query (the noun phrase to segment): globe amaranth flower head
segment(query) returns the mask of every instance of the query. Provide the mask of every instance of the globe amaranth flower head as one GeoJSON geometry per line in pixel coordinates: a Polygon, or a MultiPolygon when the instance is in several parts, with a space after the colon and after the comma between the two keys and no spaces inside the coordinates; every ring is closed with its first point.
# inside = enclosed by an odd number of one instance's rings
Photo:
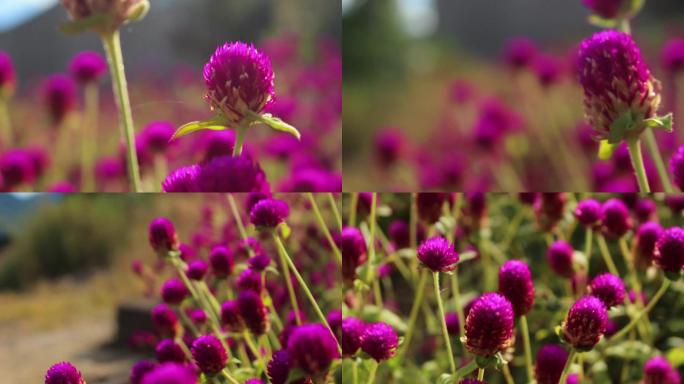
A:
{"type": "Polygon", "coordinates": [[[608,309],[614,306],[620,305],[624,301],[625,295],[625,287],[621,278],[610,273],[603,273],[603,274],[596,276],[591,282],[589,287],[591,295],[596,297],[601,300],[608,309]]]}
{"type": "Polygon", "coordinates": [[[606,19],[611,19],[616,18],[623,9],[622,8],[629,2],[625,0],[582,0],[582,3],[594,13],[599,16],[606,19]]]}
{"type": "Polygon", "coordinates": [[[164,217],[158,217],[150,222],[148,229],[148,238],[151,246],[159,255],[164,256],[171,251],[178,251],[179,243],[175,228],[172,222],[168,219],[164,217]]]}
{"type": "Polygon", "coordinates": [[[47,108],[51,123],[58,125],[62,123],[68,114],[74,111],[76,107],[76,86],[74,82],[69,76],[62,74],[56,74],[47,78],[43,86],[43,96],[45,104],[47,108]]]}
{"type": "Polygon", "coordinates": [[[186,357],[185,353],[180,345],[175,341],[171,339],[165,339],[160,341],[157,345],[155,349],[155,354],[157,359],[160,363],[171,362],[183,363],[186,361],[186,357]]]}
{"type": "Polygon", "coordinates": [[[172,123],[165,121],[155,121],[146,125],[138,135],[138,139],[142,144],[144,151],[152,155],[162,153],[166,150],[175,131],[175,127],[172,123]]]}
{"type": "Polygon", "coordinates": [[[454,336],[459,335],[460,331],[460,322],[457,312],[446,312],[444,317],[447,328],[448,334],[454,336]]]}
{"type": "Polygon", "coordinates": [[[684,38],[675,38],[668,41],[664,46],[661,57],[662,66],[669,72],[674,73],[684,71],[684,38]]]}
{"type": "Polygon", "coordinates": [[[4,52],[0,51],[0,98],[7,98],[13,94],[16,86],[16,74],[12,60],[10,56],[4,52]]]}
{"type": "Polygon", "coordinates": [[[166,281],[165,281],[161,288],[161,296],[163,301],[168,304],[173,305],[177,305],[181,303],[187,296],[189,292],[184,283],[180,279],[176,278],[172,278],[166,281]]]}
{"type": "Polygon", "coordinates": [[[506,42],[503,53],[504,62],[513,69],[520,69],[529,66],[537,56],[538,52],[537,46],[531,39],[524,37],[515,37],[506,42]]]}
{"type": "Polygon", "coordinates": [[[141,360],[132,366],[129,377],[131,384],[141,384],[143,379],[145,375],[154,370],[158,366],[155,362],[148,360],[141,360]]]}
{"type": "Polygon", "coordinates": [[[213,274],[219,278],[224,278],[232,274],[234,269],[234,258],[232,252],[226,247],[221,245],[217,245],[212,248],[208,258],[213,274]]]}
{"type": "Polygon", "coordinates": [[[651,75],[637,45],[627,33],[611,30],[606,30],[595,34],[581,43],[577,56],[576,69],[579,80],[584,90],[584,102],[585,112],[599,139],[607,139],[612,143],[616,143],[624,139],[637,138],[645,128],[642,120],[655,117],[660,103],[660,83],[651,75]],[[628,130],[611,132],[611,125],[626,113],[630,113],[635,124],[628,130]]]}
{"type": "Polygon", "coordinates": [[[331,332],[324,326],[320,324],[306,324],[297,327],[293,330],[287,341],[287,350],[293,364],[295,366],[307,373],[314,376],[322,376],[326,374],[330,366],[333,361],[340,358],[337,348],[337,341],[331,332]]]}
{"type": "Polygon", "coordinates": [[[574,251],[571,245],[567,242],[563,240],[556,240],[549,248],[547,252],[547,259],[552,270],[559,275],[566,278],[570,278],[574,275],[573,258],[574,251]]]}
{"type": "Polygon", "coordinates": [[[86,384],[86,382],[77,368],[68,362],[61,362],[51,366],[48,370],[45,377],[45,384],[86,384]]]}
{"type": "Polygon", "coordinates": [[[684,229],[677,227],[673,227],[665,230],[656,243],[654,253],[654,260],[656,265],[672,278],[677,279],[684,265],[684,229]]]}
{"type": "Polygon", "coordinates": [[[240,315],[248,329],[257,336],[265,333],[269,330],[270,326],[268,315],[268,310],[262,300],[259,293],[252,290],[244,290],[238,294],[237,303],[240,315]]]}
{"type": "Polygon", "coordinates": [[[36,178],[36,171],[30,155],[26,150],[18,149],[10,149],[0,156],[0,181],[2,185],[1,190],[10,191],[22,185],[33,183],[36,178]]]}
{"type": "Polygon", "coordinates": [[[222,303],[220,309],[220,317],[222,325],[226,326],[231,331],[235,332],[239,332],[243,330],[244,326],[244,322],[241,316],[240,311],[238,304],[236,300],[230,300],[222,303]]]}
{"type": "Polygon", "coordinates": [[[69,70],[73,78],[81,84],[86,84],[98,81],[107,70],[107,62],[99,53],[92,51],[83,51],[74,56],[69,65],[69,70]]]}
{"type": "Polygon", "coordinates": [[[264,199],[255,204],[250,211],[250,222],[258,228],[273,229],[283,222],[289,215],[289,206],[283,200],[272,199],[264,199]]]}
{"type": "Polygon", "coordinates": [[[172,337],[176,335],[180,328],[180,324],[176,315],[166,304],[160,304],[152,309],[151,316],[153,323],[158,332],[164,336],[172,337]]]}
{"type": "Polygon", "coordinates": [[[452,271],[456,268],[456,264],[460,258],[458,254],[454,249],[453,245],[446,239],[442,237],[434,237],[424,241],[418,248],[417,252],[417,256],[421,263],[434,272],[447,272],[452,271]]]}
{"type": "Polygon", "coordinates": [[[345,317],[342,322],[342,330],[341,341],[342,353],[344,357],[354,356],[361,346],[361,339],[367,325],[360,319],[353,317],[345,317]]]}
{"type": "Polygon", "coordinates": [[[356,269],[361,265],[367,261],[367,252],[365,240],[360,230],[354,227],[345,227],[337,237],[336,242],[341,251],[343,260],[342,271],[343,278],[347,281],[353,281],[356,277],[356,269]]]}
{"type": "Polygon", "coordinates": [[[509,300],[503,296],[497,293],[486,293],[478,298],[472,305],[468,313],[465,324],[465,346],[468,351],[478,356],[491,356],[509,347],[512,342],[513,338],[514,315],[513,308],[509,300]]]}
{"type": "Polygon", "coordinates": [[[602,214],[601,206],[600,202],[595,199],[588,198],[579,202],[574,212],[574,215],[580,223],[589,228],[593,227],[600,223],[602,218],[601,214],[602,214]]]}
{"type": "Polygon", "coordinates": [[[378,362],[384,361],[395,355],[398,344],[398,336],[391,326],[380,321],[379,323],[367,324],[361,336],[361,349],[378,362]]]}
{"type": "Polygon", "coordinates": [[[204,260],[199,259],[193,260],[188,263],[187,268],[186,275],[189,279],[198,281],[203,279],[206,274],[208,270],[208,265],[204,260]]]}
{"type": "Polygon", "coordinates": [[[516,316],[521,316],[526,314],[532,307],[534,303],[535,295],[534,285],[532,279],[531,273],[528,266],[525,262],[518,260],[507,260],[501,267],[499,271],[499,293],[506,297],[510,302],[516,316]]]}
{"type": "Polygon", "coordinates": [[[562,326],[562,336],[565,341],[579,351],[587,351],[592,349],[599,341],[602,336],[605,332],[607,327],[608,316],[606,308],[601,300],[593,296],[586,296],[576,301],[570,309],[562,326]]]}
{"type": "Polygon", "coordinates": [[[603,231],[606,236],[612,238],[619,238],[628,232],[632,227],[633,223],[628,208],[622,200],[616,198],[612,198],[603,203],[602,207],[603,225],[603,231]]]}
{"type": "Polygon", "coordinates": [[[680,190],[684,191],[684,146],[680,146],[672,157],[670,161],[670,170],[674,177],[674,181],[677,186],[680,190]]]}
{"type": "Polygon", "coordinates": [[[114,31],[131,20],[141,18],[149,7],[149,0],[61,0],[71,20],[77,21],[92,17],[98,14],[104,14],[109,16],[92,28],[100,34],[110,33],[114,31]]]}
{"type": "Polygon", "coordinates": [[[568,353],[565,348],[560,345],[552,344],[548,344],[540,348],[537,354],[535,369],[535,376],[537,384],[558,384],[561,375],[568,357],[568,353]]]}
{"type": "Polygon", "coordinates": [[[240,42],[229,42],[216,49],[203,70],[207,92],[205,97],[214,109],[218,110],[229,122],[236,125],[240,123],[250,111],[259,115],[272,103],[275,96],[274,85],[274,75],[269,58],[253,46],[240,42]]]}
{"type": "Polygon", "coordinates": [[[384,167],[388,167],[396,163],[401,158],[405,143],[404,135],[398,129],[391,127],[387,127],[381,129],[375,133],[373,141],[375,150],[375,156],[379,164],[384,167]]]}
{"type": "Polygon", "coordinates": [[[663,233],[663,228],[657,221],[649,221],[640,225],[637,230],[634,238],[635,260],[636,265],[641,268],[646,268],[651,265],[654,257],[655,245],[657,241],[663,233]]]}
{"type": "Polygon", "coordinates": [[[660,356],[655,356],[647,361],[644,366],[644,374],[642,384],[681,384],[681,379],[679,373],[676,369],[672,367],[668,360],[660,356]]]}
{"type": "Polygon", "coordinates": [[[427,223],[431,224],[437,222],[441,216],[443,204],[447,201],[448,194],[446,193],[427,192],[429,193],[418,193],[416,199],[416,203],[418,211],[419,217],[427,223]]]}
{"type": "Polygon", "coordinates": [[[533,206],[537,223],[540,228],[545,231],[550,231],[559,223],[563,216],[568,197],[566,193],[562,192],[556,193],[540,193],[535,201],[533,206]]]}
{"type": "Polygon", "coordinates": [[[225,368],[228,357],[226,352],[219,339],[212,335],[201,335],[192,344],[191,350],[194,361],[202,372],[206,374],[213,375],[219,373],[225,368]]]}
{"type": "Polygon", "coordinates": [[[161,364],[149,372],[145,374],[142,378],[141,384],[198,384],[198,377],[190,366],[170,362],[172,363],[167,363],[161,364]]]}
{"type": "Polygon", "coordinates": [[[271,384],[313,384],[312,378],[307,377],[294,381],[288,381],[289,373],[292,367],[292,362],[287,350],[286,348],[273,353],[272,358],[267,365],[267,375],[271,384]]]}

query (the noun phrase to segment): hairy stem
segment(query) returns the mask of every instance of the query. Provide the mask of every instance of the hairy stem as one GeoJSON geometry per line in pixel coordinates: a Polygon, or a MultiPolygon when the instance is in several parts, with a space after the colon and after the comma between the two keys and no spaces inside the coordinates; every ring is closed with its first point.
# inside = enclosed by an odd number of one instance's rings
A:
{"type": "Polygon", "coordinates": [[[534,374],[532,360],[532,354],[529,333],[529,329],[527,319],[525,315],[521,315],[520,318],[521,331],[523,338],[523,343],[525,359],[526,368],[528,377],[528,381],[532,381],[534,378],[534,374]]]}
{"type": "Polygon", "coordinates": [[[456,365],[455,363],[448,331],[445,318],[444,308],[441,296],[440,289],[439,276],[439,272],[433,272],[434,291],[438,305],[438,307],[442,332],[447,350],[451,373],[455,375],[456,371],[456,365]]]}
{"type": "Polygon", "coordinates": [[[634,169],[637,181],[639,186],[640,192],[645,193],[650,193],[650,188],[647,177],[640,145],[640,141],[637,137],[636,139],[629,139],[627,140],[630,157],[632,161],[632,165],[634,169]]]}

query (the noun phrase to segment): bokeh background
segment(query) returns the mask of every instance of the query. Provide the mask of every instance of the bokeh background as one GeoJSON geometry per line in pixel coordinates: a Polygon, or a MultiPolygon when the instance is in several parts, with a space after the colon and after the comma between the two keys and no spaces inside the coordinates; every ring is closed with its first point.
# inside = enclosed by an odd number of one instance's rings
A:
{"type": "MultiPolygon", "coordinates": [[[[632,190],[631,170],[629,161],[624,165],[624,152],[616,160],[597,166],[595,150],[590,141],[579,142],[576,126],[582,119],[582,95],[568,70],[575,45],[598,29],[587,22],[589,13],[580,0],[562,1],[526,0],[503,1],[432,0],[343,0],[344,138],[343,143],[345,190],[474,190],[589,191],[616,189],[620,191],[632,190]],[[533,69],[521,74],[514,73],[502,63],[503,49],[510,40],[519,37],[530,38],[543,56],[552,57],[564,72],[551,91],[540,88],[533,69]],[[481,102],[493,98],[522,119],[519,130],[491,148],[478,149],[474,128],[481,102]],[[384,131],[384,142],[400,147],[400,160],[392,167],[380,167],[378,133],[384,131]],[[532,137],[535,131],[553,131],[561,132],[547,151],[557,155],[560,161],[541,153],[542,145],[532,137]],[[613,167],[610,180],[592,180],[595,166],[603,169],[613,167]],[[562,166],[569,161],[576,163],[573,170],[555,171],[550,165],[562,166]],[[517,174],[518,182],[510,180],[509,174],[517,174]],[[564,155],[561,142],[569,148],[564,155]],[[404,140],[399,146],[397,136],[404,140]]],[[[632,31],[656,77],[665,82],[665,92],[672,91],[660,65],[660,50],[670,37],[684,37],[684,3],[677,0],[647,0],[644,10],[632,21],[632,31]]],[[[665,93],[662,111],[672,110],[673,98],[665,93]]],[[[671,134],[666,144],[672,148],[679,141],[671,134]]]]}

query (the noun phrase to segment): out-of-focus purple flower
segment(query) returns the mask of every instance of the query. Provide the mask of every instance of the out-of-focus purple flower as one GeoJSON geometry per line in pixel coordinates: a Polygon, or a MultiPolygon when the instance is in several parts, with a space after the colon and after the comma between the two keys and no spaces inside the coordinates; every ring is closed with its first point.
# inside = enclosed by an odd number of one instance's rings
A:
{"type": "Polygon", "coordinates": [[[460,334],[460,323],[457,312],[448,312],[446,313],[445,314],[445,321],[449,335],[456,336],[460,334]]]}
{"type": "Polygon", "coordinates": [[[86,383],[78,369],[69,362],[61,362],[51,366],[48,370],[45,377],[45,384],[86,384],[86,383]]]}
{"type": "Polygon", "coordinates": [[[366,243],[360,230],[354,227],[345,227],[337,237],[336,242],[341,251],[343,260],[342,273],[343,278],[348,281],[353,281],[356,277],[356,269],[361,265],[366,262],[367,258],[366,253],[366,243]]]}
{"type": "Polygon", "coordinates": [[[654,257],[655,264],[667,273],[674,274],[678,276],[684,265],[684,229],[677,227],[673,227],[665,230],[655,244],[654,257]]]}
{"type": "Polygon", "coordinates": [[[227,326],[230,330],[234,332],[241,332],[244,326],[244,322],[240,314],[240,310],[237,301],[233,300],[229,300],[222,303],[220,310],[221,321],[223,325],[227,326]]]}
{"type": "Polygon", "coordinates": [[[227,247],[219,245],[213,247],[209,255],[209,262],[212,271],[216,276],[220,278],[224,278],[232,274],[234,267],[234,259],[233,255],[227,247]]]}
{"type": "Polygon", "coordinates": [[[388,228],[388,235],[393,244],[395,249],[400,249],[407,248],[410,244],[410,231],[408,223],[403,220],[393,220],[390,224],[388,228]]]}
{"type": "Polygon", "coordinates": [[[203,279],[207,272],[208,266],[206,262],[202,260],[199,259],[190,261],[187,267],[186,276],[191,279],[199,281],[203,279]]]}
{"type": "Polygon", "coordinates": [[[465,324],[465,346],[468,351],[478,356],[491,356],[505,349],[511,344],[513,336],[514,316],[513,308],[510,302],[503,296],[497,293],[486,293],[478,298],[473,304],[468,313],[465,324]]]}
{"type": "Polygon", "coordinates": [[[320,324],[307,324],[296,327],[288,339],[287,346],[288,353],[294,365],[311,375],[317,376],[326,374],[328,369],[333,361],[340,358],[337,348],[337,344],[336,340],[329,330],[324,326],[320,324]]]}
{"type": "Polygon", "coordinates": [[[607,311],[602,301],[593,296],[586,296],[576,301],[569,311],[565,320],[562,325],[562,334],[565,341],[579,351],[587,351],[592,349],[599,341],[601,337],[605,332],[608,318],[607,311]]]}
{"type": "Polygon", "coordinates": [[[225,367],[228,357],[227,353],[219,339],[212,335],[204,335],[198,337],[192,344],[191,350],[194,361],[203,373],[211,375],[221,372],[225,367]]]}
{"type": "Polygon", "coordinates": [[[74,81],[68,76],[61,74],[57,74],[49,77],[45,82],[43,86],[43,96],[52,123],[58,125],[62,123],[66,116],[76,108],[76,87],[74,81]]]}
{"type": "Polygon", "coordinates": [[[534,205],[537,199],[538,195],[538,194],[534,192],[520,192],[522,193],[518,193],[518,198],[522,204],[527,205],[534,205]]]}
{"type": "Polygon", "coordinates": [[[680,190],[684,191],[684,146],[680,146],[672,157],[670,161],[670,169],[674,177],[674,181],[677,186],[680,190]]]}
{"type": "Polygon", "coordinates": [[[574,214],[580,223],[587,227],[594,227],[599,224],[602,218],[601,214],[602,212],[600,203],[595,199],[589,198],[583,200],[578,203],[576,208],[574,214]]]}
{"type": "Polygon", "coordinates": [[[661,61],[664,68],[668,71],[674,73],[684,70],[684,38],[673,38],[666,43],[663,49],[661,56],[661,61]]]}
{"type": "Polygon", "coordinates": [[[261,273],[250,268],[248,268],[241,272],[237,279],[236,284],[238,288],[242,290],[249,289],[259,293],[261,292],[263,288],[262,277],[261,273]]]}
{"type": "Polygon", "coordinates": [[[174,125],[165,121],[156,121],[150,123],[145,126],[138,136],[138,140],[140,140],[144,148],[149,152],[154,154],[159,153],[163,153],[169,145],[170,140],[175,131],[174,125]]]}
{"type": "Polygon", "coordinates": [[[265,270],[270,264],[272,260],[268,255],[261,253],[249,258],[247,262],[251,269],[255,270],[260,272],[265,270]]]}
{"type": "Polygon", "coordinates": [[[562,240],[558,240],[550,246],[547,252],[547,259],[552,269],[559,275],[566,278],[572,277],[574,273],[573,264],[573,256],[574,250],[570,244],[562,240]]]}
{"type": "Polygon", "coordinates": [[[524,37],[515,37],[506,42],[503,53],[504,62],[509,66],[515,69],[519,69],[527,67],[531,64],[538,54],[538,49],[536,44],[528,38],[524,37]]]}
{"type": "Polygon", "coordinates": [[[160,304],[152,309],[151,317],[157,331],[164,336],[171,337],[175,336],[179,329],[180,324],[176,315],[166,304],[160,304]]]}
{"type": "Polygon", "coordinates": [[[188,290],[184,284],[181,280],[176,278],[173,278],[166,281],[162,286],[161,291],[161,295],[164,302],[171,305],[179,305],[188,294],[188,290]]]}
{"type": "Polygon", "coordinates": [[[83,51],[74,56],[70,63],[69,68],[71,74],[74,79],[80,83],[85,84],[97,81],[107,70],[107,62],[99,53],[92,51],[83,51]]]}
{"type": "Polygon", "coordinates": [[[423,242],[419,247],[417,251],[417,256],[421,263],[434,272],[447,272],[452,271],[456,268],[456,264],[460,257],[455,251],[453,245],[446,239],[442,237],[433,237],[423,242]]]}
{"type": "Polygon", "coordinates": [[[282,182],[280,189],[285,192],[340,192],[342,189],[342,178],[340,174],[336,172],[332,172],[322,169],[309,167],[301,169],[293,169],[290,177],[282,182]]]}
{"type": "Polygon", "coordinates": [[[182,363],[186,362],[186,357],[184,352],[181,346],[175,341],[171,339],[164,339],[158,343],[155,349],[156,359],[161,363],[171,362],[182,363]]]}
{"type": "Polygon", "coordinates": [[[175,170],[165,178],[162,184],[162,191],[167,193],[178,192],[200,192],[197,179],[200,171],[200,166],[196,165],[190,165],[192,166],[182,167],[175,170]]]}
{"type": "Polygon", "coordinates": [[[499,271],[499,292],[508,299],[512,306],[516,316],[521,316],[526,314],[532,307],[534,303],[535,295],[534,285],[532,279],[531,273],[528,266],[525,262],[518,260],[507,260],[501,267],[499,271]]]}
{"type": "Polygon", "coordinates": [[[268,310],[265,306],[259,294],[251,290],[245,290],[240,292],[237,299],[237,305],[239,309],[241,317],[249,330],[256,335],[261,335],[268,331],[270,326],[268,315],[268,310]]]}
{"type": "Polygon", "coordinates": [[[392,327],[385,323],[379,323],[367,324],[361,336],[361,349],[378,362],[391,358],[396,352],[398,344],[398,336],[392,327]]]}
{"type": "Polygon", "coordinates": [[[462,104],[466,103],[471,100],[474,96],[475,92],[474,86],[469,82],[465,80],[460,79],[452,82],[449,88],[449,95],[450,100],[458,104],[462,104]]]}
{"type": "Polygon", "coordinates": [[[647,361],[644,366],[644,375],[642,383],[645,384],[680,384],[681,380],[680,376],[677,370],[670,364],[668,360],[660,356],[655,356],[647,361]]]}
{"type": "Polygon", "coordinates": [[[273,229],[285,220],[289,215],[289,206],[283,201],[275,199],[263,199],[253,206],[250,212],[250,222],[259,228],[264,228],[273,229]]]}
{"type": "Polygon", "coordinates": [[[207,89],[206,98],[208,102],[233,124],[238,124],[250,111],[259,114],[272,103],[275,96],[274,85],[274,76],[269,58],[253,46],[240,42],[231,42],[220,46],[213,54],[204,68],[204,78],[207,89]]]}
{"type": "Polygon", "coordinates": [[[535,367],[535,376],[538,384],[558,384],[561,375],[568,357],[568,352],[562,346],[554,344],[548,344],[539,349],[537,356],[535,367]]]}
{"type": "Polygon", "coordinates": [[[603,231],[606,236],[612,238],[619,238],[632,228],[632,221],[628,209],[622,200],[616,198],[612,198],[603,203],[602,207],[603,225],[603,231]]]}
{"type": "Polygon", "coordinates": [[[197,384],[198,382],[197,376],[194,371],[190,366],[176,363],[165,363],[158,366],[143,376],[141,384],[197,384]]]}
{"type": "Polygon", "coordinates": [[[396,163],[401,158],[403,149],[405,144],[405,140],[403,134],[397,129],[392,127],[389,127],[378,130],[375,134],[373,139],[375,156],[381,166],[388,167],[396,163]]]}
{"type": "Polygon", "coordinates": [[[590,282],[590,294],[601,300],[608,309],[623,303],[625,296],[625,287],[621,278],[610,273],[604,273],[597,276],[590,282]]]}
{"type": "Polygon", "coordinates": [[[10,56],[4,52],[0,51],[0,96],[4,97],[8,97],[13,93],[16,86],[16,74],[12,60],[10,56]]]}
{"type": "Polygon", "coordinates": [[[6,152],[0,156],[0,175],[3,182],[3,188],[6,190],[11,190],[19,186],[32,183],[35,179],[35,171],[33,162],[30,156],[26,151],[18,149],[13,149],[6,152]]]}
{"type": "MultiPolygon", "coordinates": [[[[271,384],[289,384],[288,380],[288,376],[293,364],[287,349],[283,349],[273,353],[272,357],[267,366],[267,375],[271,384]]],[[[295,382],[290,382],[293,384],[313,384],[313,382],[308,376],[295,382]]]]}
{"type": "Polygon", "coordinates": [[[203,162],[207,162],[216,157],[231,156],[235,145],[235,132],[228,130],[223,131],[212,131],[207,133],[207,137],[204,141],[204,148],[205,153],[203,162]]]}
{"type": "Polygon", "coordinates": [[[361,338],[365,330],[366,326],[364,322],[354,317],[345,317],[342,322],[342,335],[341,344],[343,356],[348,357],[355,355],[361,346],[361,338]]]}
{"type": "Polygon", "coordinates": [[[639,199],[634,207],[634,213],[639,223],[643,223],[652,220],[656,219],[657,207],[655,203],[652,199],[648,198],[642,198],[644,199],[639,199]]]}
{"type": "Polygon", "coordinates": [[[540,55],[534,59],[533,67],[534,71],[541,85],[545,87],[548,87],[558,83],[563,78],[564,70],[564,62],[555,56],[547,55],[540,55]]]}
{"type": "Polygon", "coordinates": [[[582,0],[582,3],[594,13],[603,18],[608,19],[612,19],[616,17],[620,13],[621,9],[626,2],[625,0],[582,0]]]}
{"type": "Polygon", "coordinates": [[[546,231],[550,231],[556,226],[563,216],[567,200],[567,194],[562,192],[557,193],[540,193],[539,196],[534,205],[534,209],[537,223],[542,230],[546,231]]]}
{"type": "Polygon", "coordinates": [[[173,223],[168,219],[164,217],[158,217],[150,222],[148,230],[148,236],[149,242],[154,251],[165,257],[167,253],[171,251],[177,251],[179,246],[177,234],[173,223]]]}
{"type": "Polygon", "coordinates": [[[447,193],[418,193],[416,199],[416,203],[418,210],[419,217],[427,223],[431,224],[437,222],[441,216],[443,204],[447,201],[447,193]]]}
{"type": "Polygon", "coordinates": [[[61,181],[63,182],[58,182],[53,184],[48,187],[48,192],[53,193],[73,193],[77,192],[77,190],[75,186],[69,182],[65,181],[61,181]]]}
{"type": "Polygon", "coordinates": [[[150,372],[156,368],[157,364],[152,361],[148,360],[142,360],[135,363],[131,369],[129,377],[131,384],[141,384],[143,379],[146,374],[150,372]]]}
{"type": "Polygon", "coordinates": [[[659,91],[660,85],[651,75],[637,45],[628,34],[613,30],[606,30],[595,34],[581,43],[577,56],[576,71],[584,91],[585,112],[598,138],[617,142],[630,137],[638,137],[644,129],[645,124],[636,124],[633,130],[625,130],[620,136],[611,135],[611,125],[625,113],[630,112],[644,119],[655,117],[660,101],[659,91]]]}
{"type": "Polygon", "coordinates": [[[656,242],[659,239],[663,232],[662,226],[657,222],[653,221],[642,223],[638,228],[634,238],[635,248],[635,261],[638,267],[645,268],[650,266],[653,260],[656,242]]]}
{"type": "MultiPolygon", "coordinates": [[[[208,161],[199,165],[196,176],[197,191],[206,192],[249,192],[260,191],[267,187],[267,183],[264,173],[258,163],[254,162],[249,154],[243,153],[242,155],[236,156],[225,156],[215,157],[208,161]]],[[[189,181],[192,172],[187,172],[186,181],[185,185],[190,184],[189,181]]]]}

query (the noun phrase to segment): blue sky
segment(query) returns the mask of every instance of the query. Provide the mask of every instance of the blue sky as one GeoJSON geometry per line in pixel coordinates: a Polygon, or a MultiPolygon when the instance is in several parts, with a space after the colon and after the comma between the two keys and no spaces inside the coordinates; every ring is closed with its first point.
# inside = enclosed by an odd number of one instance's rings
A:
{"type": "Polygon", "coordinates": [[[58,3],[58,0],[0,0],[0,32],[8,30],[36,16],[45,10],[58,3]]]}

